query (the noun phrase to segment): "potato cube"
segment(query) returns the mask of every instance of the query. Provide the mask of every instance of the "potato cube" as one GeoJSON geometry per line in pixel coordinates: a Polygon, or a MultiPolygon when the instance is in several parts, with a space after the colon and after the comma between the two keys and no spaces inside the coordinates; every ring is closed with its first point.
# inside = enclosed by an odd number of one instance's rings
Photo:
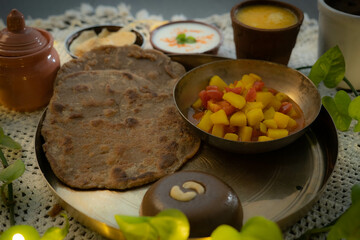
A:
{"type": "Polygon", "coordinates": [[[234,133],[226,133],[224,137],[224,139],[233,140],[234,141],[238,141],[238,135],[234,133]]]}
{"type": "Polygon", "coordinates": [[[256,74],[252,73],[250,73],[249,76],[256,79],[256,81],[262,81],[262,78],[256,74]]]}
{"type": "Polygon", "coordinates": [[[251,141],[252,134],[253,128],[248,126],[244,126],[239,128],[239,140],[242,141],[251,141]]]}
{"type": "Polygon", "coordinates": [[[245,113],[241,112],[243,111],[237,111],[239,112],[235,112],[230,118],[230,125],[233,126],[237,126],[241,127],[242,126],[246,126],[247,122],[247,119],[245,113]]]}
{"type": "Polygon", "coordinates": [[[281,102],[288,101],[289,99],[289,98],[285,93],[279,92],[274,96],[281,102]]]}
{"type": "Polygon", "coordinates": [[[257,108],[255,109],[253,109],[247,112],[246,115],[248,123],[248,125],[252,126],[256,126],[257,125],[264,119],[264,115],[261,109],[257,108]]]}
{"type": "Polygon", "coordinates": [[[211,129],[213,125],[213,123],[210,118],[210,117],[212,113],[210,110],[206,110],[205,113],[198,124],[197,127],[206,132],[209,132],[211,129]]]}
{"type": "Polygon", "coordinates": [[[268,105],[268,107],[273,107],[275,111],[278,111],[281,106],[281,102],[278,98],[274,97],[268,105]]]}
{"type": "Polygon", "coordinates": [[[267,128],[277,129],[275,128],[277,128],[277,124],[275,120],[273,119],[267,119],[262,122],[267,126],[267,128]]]}
{"type": "Polygon", "coordinates": [[[287,128],[290,130],[294,130],[297,126],[298,125],[296,121],[297,120],[295,120],[292,118],[290,118],[288,123],[287,128]]]}
{"type": "Polygon", "coordinates": [[[263,104],[260,102],[246,102],[245,106],[242,109],[243,112],[246,113],[251,110],[254,109],[258,108],[259,109],[263,109],[263,104]]]}
{"type": "Polygon", "coordinates": [[[207,103],[207,109],[211,110],[212,112],[216,112],[220,110],[221,108],[221,106],[215,103],[211,100],[210,99],[207,103]]]}
{"type": "Polygon", "coordinates": [[[276,121],[278,128],[279,128],[283,129],[287,127],[290,117],[287,115],[279,112],[275,112],[274,116],[274,120],[276,121]]]}
{"type": "Polygon", "coordinates": [[[219,87],[220,90],[223,91],[225,87],[229,86],[225,83],[225,81],[221,79],[218,75],[215,75],[210,79],[209,86],[215,86],[219,87]]]}
{"type": "Polygon", "coordinates": [[[223,95],[223,99],[227,101],[233,106],[236,108],[241,109],[245,106],[246,102],[245,98],[242,96],[232,92],[228,92],[223,95]]]}
{"type": "Polygon", "coordinates": [[[212,135],[222,138],[224,137],[225,129],[225,125],[221,124],[214,124],[214,126],[212,128],[212,135]]]}
{"type": "Polygon", "coordinates": [[[243,80],[242,82],[241,80],[237,82],[235,86],[236,87],[240,87],[244,88],[245,86],[243,82],[243,80]]]}
{"type": "Polygon", "coordinates": [[[261,133],[266,134],[267,132],[267,126],[262,122],[259,123],[259,128],[261,133]]]}
{"type": "Polygon", "coordinates": [[[211,114],[210,117],[211,120],[213,124],[218,124],[229,125],[229,121],[227,116],[224,110],[222,109],[216,112],[211,114]]]}
{"type": "Polygon", "coordinates": [[[288,113],[286,114],[292,118],[298,118],[299,116],[299,115],[295,109],[294,108],[293,106],[288,113]]]}
{"type": "Polygon", "coordinates": [[[264,111],[264,119],[273,119],[275,113],[275,109],[272,107],[268,108],[268,109],[264,111]]]}
{"type": "Polygon", "coordinates": [[[267,136],[271,138],[276,139],[282,138],[288,136],[288,130],[284,129],[268,129],[267,136]]]}
{"type": "Polygon", "coordinates": [[[267,107],[268,104],[273,100],[274,96],[272,93],[268,92],[257,92],[256,97],[256,102],[261,102],[263,104],[264,108],[267,107]]]}
{"type": "Polygon", "coordinates": [[[192,106],[194,109],[198,109],[201,108],[202,104],[202,102],[200,98],[198,98],[192,105],[192,106]]]}
{"type": "Polygon", "coordinates": [[[265,136],[259,136],[258,139],[259,142],[267,141],[274,140],[272,138],[265,136]]]}
{"type": "Polygon", "coordinates": [[[244,76],[243,74],[242,81],[243,83],[245,88],[248,89],[252,88],[254,83],[257,79],[246,74],[244,76]]]}

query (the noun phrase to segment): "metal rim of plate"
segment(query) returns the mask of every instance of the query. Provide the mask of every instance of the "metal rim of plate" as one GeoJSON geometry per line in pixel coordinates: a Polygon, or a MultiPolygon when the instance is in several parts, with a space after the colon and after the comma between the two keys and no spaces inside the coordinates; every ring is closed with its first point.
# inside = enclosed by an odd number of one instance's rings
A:
{"type": "MultiPolygon", "coordinates": [[[[338,138],[335,126],[328,112],[323,107],[318,117],[302,137],[287,147],[269,153],[250,155],[244,155],[225,152],[203,143],[198,152],[181,170],[202,170],[215,175],[229,184],[238,195],[242,203],[244,211],[244,222],[249,218],[256,215],[262,215],[278,223],[281,228],[285,229],[297,222],[312,206],[320,197],[335,167],[338,153],[338,138]]],[[[35,149],[38,165],[49,187],[57,198],[64,209],[81,224],[110,239],[124,239],[123,235],[117,226],[114,218],[114,214],[133,215],[138,215],[138,211],[142,198],[149,185],[126,191],[96,190],[85,191],[72,189],[63,184],[53,173],[42,148],[44,141],[41,135],[41,128],[46,109],[39,122],[35,138],[35,149]]],[[[177,54],[170,56],[172,60],[180,62],[188,70],[202,64],[218,60],[223,60],[224,58],[212,55],[201,54],[187,55],[177,54]]]]}

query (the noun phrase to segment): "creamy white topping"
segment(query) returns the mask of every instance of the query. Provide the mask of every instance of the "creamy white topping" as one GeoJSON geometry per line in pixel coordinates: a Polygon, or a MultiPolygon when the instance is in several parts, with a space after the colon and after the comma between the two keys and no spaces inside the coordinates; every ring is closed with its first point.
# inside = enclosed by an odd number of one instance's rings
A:
{"type": "Polygon", "coordinates": [[[221,38],[218,32],[214,29],[205,25],[196,23],[192,23],[177,23],[163,26],[158,29],[153,33],[152,40],[155,45],[159,48],[163,50],[168,52],[179,53],[202,53],[207,51],[215,47],[219,44],[221,38]],[[180,34],[185,34],[187,38],[190,36],[196,39],[196,43],[177,44],[176,37],[180,34]]]}

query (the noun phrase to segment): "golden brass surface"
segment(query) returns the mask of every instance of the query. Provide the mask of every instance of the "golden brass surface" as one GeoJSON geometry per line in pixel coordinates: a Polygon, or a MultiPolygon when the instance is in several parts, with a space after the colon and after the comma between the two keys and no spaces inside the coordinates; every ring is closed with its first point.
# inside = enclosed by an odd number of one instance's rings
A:
{"type": "MultiPolygon", "coordinates": [[[[242,203],[244,211],[244,222],[252,216],[261,215],[278,223],[283,230],[299,221],[318,199],[323,191],[334,169],[337,160],[338,148],[337,131],[327,111],[323,107],[317,118],[304,132],[297,140],[283,148],[265,153],[257,154],[242,154],[229,152],[215,148],[208,144],[203,142],[197,154],[185,164],[181,170],[199,170],[215,175],[230,185],[238,195],[242,203]]],[[[125,239],[117,226],[114,216],[115,214],[130,215],[138,215],[142,199],[149,185],[125,191],[97,190],[77,190],[64,185],[53,173],[42,149],[43,139],[41,135],[42,122],[46,111],[39,123],[35,139],[35,148],[37,160],[40,168],[49,187],[69,214],[84,225],[110,239],[125,239]]],[[[198,55],[183,57],[188,63],[187,67],[190,68],[199,63],[221,58],[210,56],[198,55]],[[189,62],[189,57],[194,60],[189,62]]]]}

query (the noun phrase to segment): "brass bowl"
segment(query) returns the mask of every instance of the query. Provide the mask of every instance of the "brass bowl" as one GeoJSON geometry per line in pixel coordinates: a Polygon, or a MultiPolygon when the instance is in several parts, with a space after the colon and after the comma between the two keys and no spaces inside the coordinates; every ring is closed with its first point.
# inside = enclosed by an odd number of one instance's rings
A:
{"type": "Polygon", "coordinates": [[[261,153],[279,149],[293,142],[300,137],[317,117],[321,109],[321,98],[317,88],[308,77],[299,72],[284,65],[265,61],[257,60],[240,59],[236,60],[222,60],[202,65],[189,71],[181,77],[174,87],[174,100],[178,110],[185,121],[193,128],[195,133],[204,141],[213,146],[227,151],[245,154],[261,153]],[[206,87],[210,79],[214,75],[218,75],[228,84],[240,79],[245,74],[254,73],[262,77],[262,79],[266,86],[273,88],[288,95],[293,100],[297,103],[303,112],[305,120],[305,125],[302,129],[283,138],[264,142],[245,142],[229,140],[217,137],[198,128],[187,118],[188,110],[198,97],[198,93],[206,87]]]}

